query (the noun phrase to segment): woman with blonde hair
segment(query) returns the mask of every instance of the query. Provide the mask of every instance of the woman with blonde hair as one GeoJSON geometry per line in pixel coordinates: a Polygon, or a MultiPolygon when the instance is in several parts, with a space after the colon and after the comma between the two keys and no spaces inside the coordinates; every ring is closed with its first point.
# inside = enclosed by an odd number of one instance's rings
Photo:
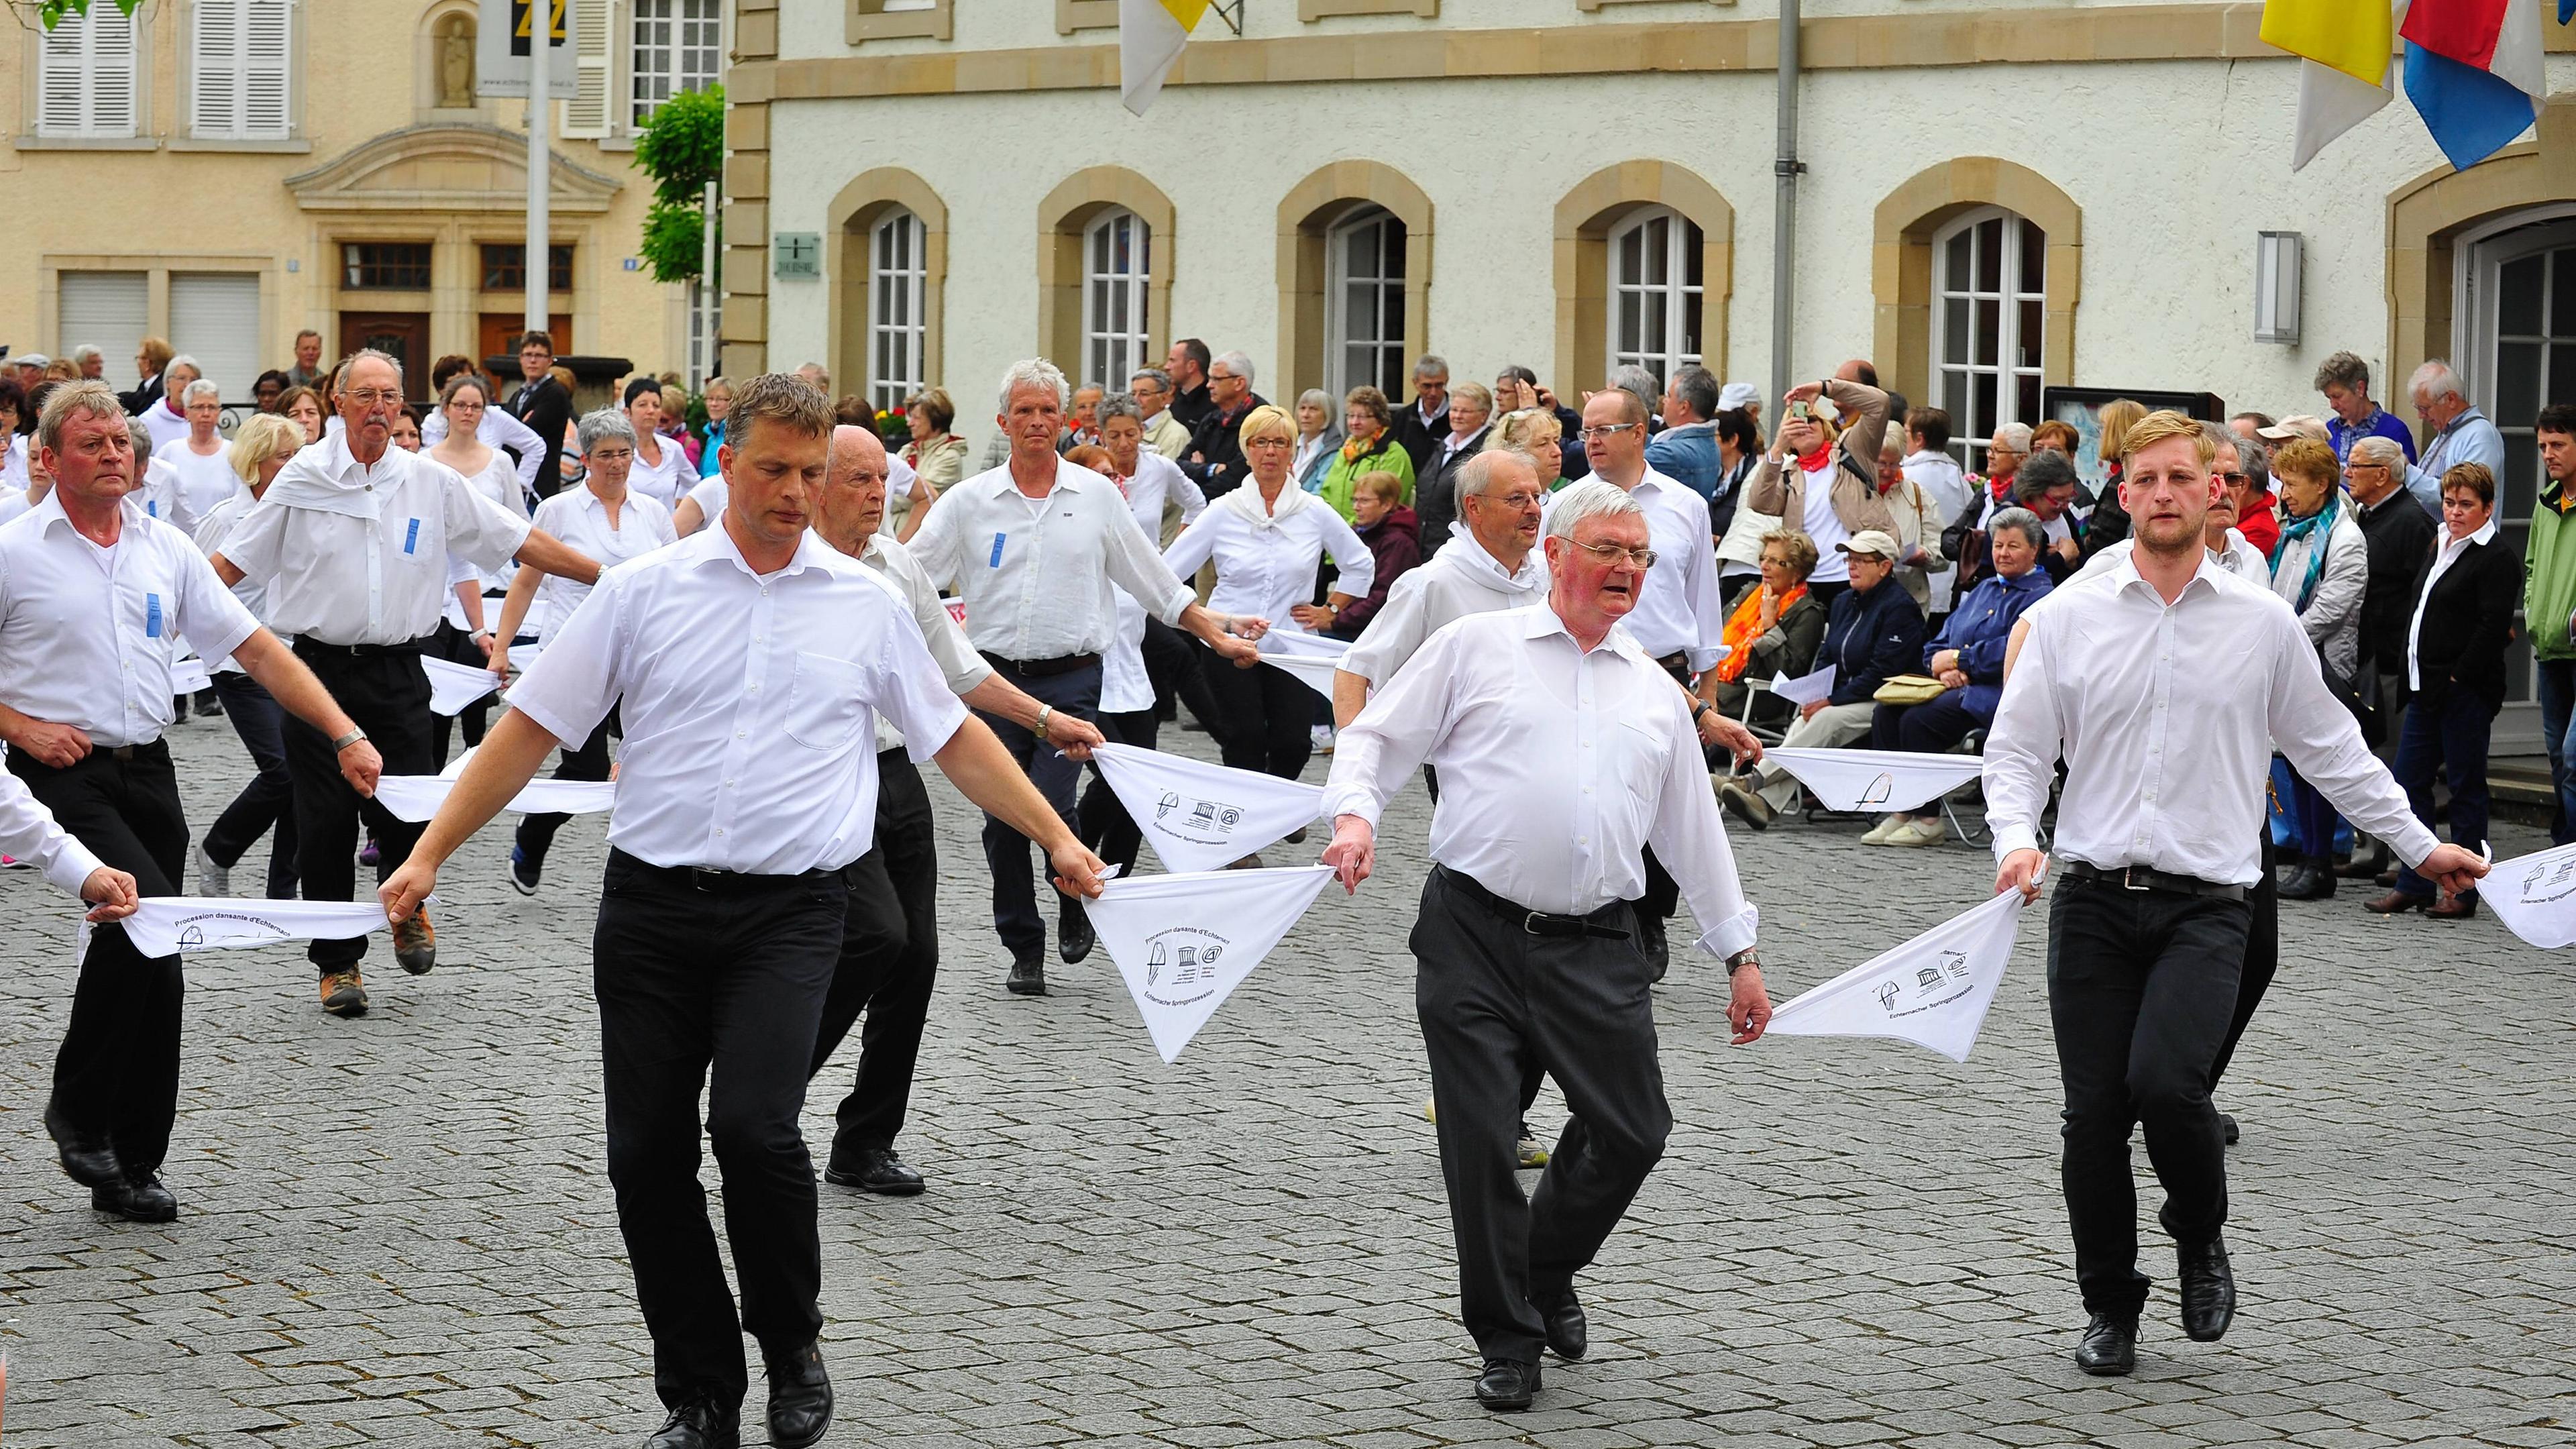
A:
{"type": "MultiPolygon", "coordinates": [[[[210,662],[212,688],[223,704],[225,715],[254,761],[256,774],[213,821],[196,847],[200,896],[234,895],[229,873],[264,832],[273,837],[262,893],[269,899],[294,899],[299,881],[292,787],[284,753],[283,711],[270,694],[228,657],[210,662]]],[[[261,413],[245,419],[229,444],[225,458],[238,486],[203,516],[193,536],[202,553],[218,552],[234,524],[257,502],[282,468],[306,443],[302,428],[282,415],[261,413]]],[[[234,594],[265,625],[265,585],[246,577],[231,587],[234,594]]]]}
{"type": "Polygon", "coordinates": [[[1563,487],[1567,481],[1563,475],[1563,426],[1553,411],[1544,407],[1526,407],[1506,413],[1494,424],[1491,445],[1518,453],[1530,459],[1543,486],[1552,492],[1563,487]]]}

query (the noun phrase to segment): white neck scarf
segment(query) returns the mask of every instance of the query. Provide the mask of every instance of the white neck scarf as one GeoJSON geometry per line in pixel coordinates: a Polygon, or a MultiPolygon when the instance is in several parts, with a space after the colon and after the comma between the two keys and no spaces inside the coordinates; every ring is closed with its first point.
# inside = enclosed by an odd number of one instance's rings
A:
{"type": "Polygon", "coordinates": [[[1283,483],[1273,511],[1266,505],[1257,482],[1248,481],[1220,498],[1219,504],[1230,509],[1252,524],[1256,530],[1274,529],[1306,508],[1320,505],[1320,500],[1296,486],[1293,479],[1283,483]]]}

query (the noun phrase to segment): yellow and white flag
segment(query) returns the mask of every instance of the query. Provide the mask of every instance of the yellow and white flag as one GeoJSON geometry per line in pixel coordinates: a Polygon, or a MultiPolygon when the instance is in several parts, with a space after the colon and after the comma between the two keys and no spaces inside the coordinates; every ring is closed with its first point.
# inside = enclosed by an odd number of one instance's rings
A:
{"type": "Polygon", "coordinates": [[[2322,148],[2385,105],[2395,95],[2393,60],[2397,13],[2402,13],[2408,0],[2357,0],[2266,0],[2259,29],[2260,40],[2302,58],[2292,170],[2302,169],[2322,148]]]}
{"type": "Polygon", "coordinates": [[[1181,54],[1192,30],[1208,9],[1209,0],[1120,0],[1120,37],[1122,102],[1129,111],[1141,117],[1156,99],[1168,73],[1181,54]]]}

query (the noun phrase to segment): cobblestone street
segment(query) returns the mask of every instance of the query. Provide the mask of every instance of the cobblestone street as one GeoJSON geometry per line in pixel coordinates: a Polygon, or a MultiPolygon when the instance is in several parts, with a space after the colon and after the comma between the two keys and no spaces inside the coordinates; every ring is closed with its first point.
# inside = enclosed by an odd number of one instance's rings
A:
{"type": "MultiPolygon", "coordinates": [[[[1589,1359],[1548,1366],[1537,1412],[1487,1416],[1472,1401],[1473,1347],[1461,1330],[1406,947],[1428,810],[1417,789],[1390,811],[1379,876],[1354,902],[1333,888],[1173,1066],[1161,1065],[1105,951],[1077,968],[1050,962],[1050,998],[1005,996],[972,811],[940,781],[945,958],[904,1154],[931,1178],[926,1196],[888,1201],[824,1187],[826,1353],[841,1399],[831,1445],[1348,1445],[2118,1445],[2576,1444],[2575,968],[2519,943],[2488,915],[2461,925],[2367,917],[2356,894],[2283,909],[2283,972],[2220,1097],[2245,1126],[2230,1163],[2240,1316],[2223,1345],[2189,1344],[2175,1323],[2170,1250],[2149,1221],[2144,1266],[2158,1281],[2134,1380],[2087,1380],[2067,1360],[2081,1324],[2056,1170],[2057,1087],[2035,913],[1974,1057],[1962,1067],[1902,1042],[1781,1038],[1730,1050],[1715,963],[1680,959],[1656,1002],[1676,1127],[1668,1154],[1582,1287],[1593,1325],[1589,1359]]],[[[59,1170],[39,1119],[73,978],[70,904],[26,871],[0,877],[7,930],[0,993],[0,1347],[8,1353],[7,1446],[585,1445],[638,1442],[660,1417],[604,1171],[589,942],[605,816],[568,826],[540,897],[505,886],[506,828],[484,830],[444,879],[438,971],[406,978],[379,936],[367,963],[374,1013],[353,1023],[322,1016],[300,949],[193,956],[180,1126],[166,1174],[183,1214],[167,1228],[102,1221],[59,1170]]],[[[1779,1001],[1982,899],[1993,870],[1984,849],[1869,850],[1855,825],[1734,832],[1779,1001]]],[[[223,720],[174,730],[191,823],[200,832],[250,769],[223,720]]],[[[806,1124],[819,1153],[856,1044],[818,1082],[806,1124]]],[[[2546,843],[2527,827],[2501,826],[2499,858],[2546,843]]],[[[1165,728],[1165,746],[1213,759],[1207,737],[1165,728]]],[[[1549,1137],[1564,1117],[1552,1086],[1535,1115],[1549,1137]]]]}

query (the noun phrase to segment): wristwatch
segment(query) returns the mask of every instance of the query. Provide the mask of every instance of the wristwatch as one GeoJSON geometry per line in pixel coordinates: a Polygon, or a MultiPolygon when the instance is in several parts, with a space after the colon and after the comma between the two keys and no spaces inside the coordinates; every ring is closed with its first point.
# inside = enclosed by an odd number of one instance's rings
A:
{"type": "Polygon", "coordinates": [[[1694,706],[1691,717],[1695,724],[1702,715],[1711,711],[1713,707],[1707,700],[1696,700],[1694,706]]]}
{"type": "Polygon", "coordinates": [[[331,744],[335,754],[356,743],[366,740],[368,736],[364,730],[353,725],[352,731],[331,740],[331,744]]]}
{"type": "Polygon", "coordinates": [[[1761,963],[1756,948],[1747,948],[1729,957],[1725,963],[1727,974],[1731,979],[1743,965],[1751,965],[1759,971],[1761,963]]]}
{"type": "Polygon", "coordinates": [[[1047,737],[1049,723],[1054,712],[1052,706],[1043,705],[1034,727],[1034,732],[1041,741],[1047,737]]]}

